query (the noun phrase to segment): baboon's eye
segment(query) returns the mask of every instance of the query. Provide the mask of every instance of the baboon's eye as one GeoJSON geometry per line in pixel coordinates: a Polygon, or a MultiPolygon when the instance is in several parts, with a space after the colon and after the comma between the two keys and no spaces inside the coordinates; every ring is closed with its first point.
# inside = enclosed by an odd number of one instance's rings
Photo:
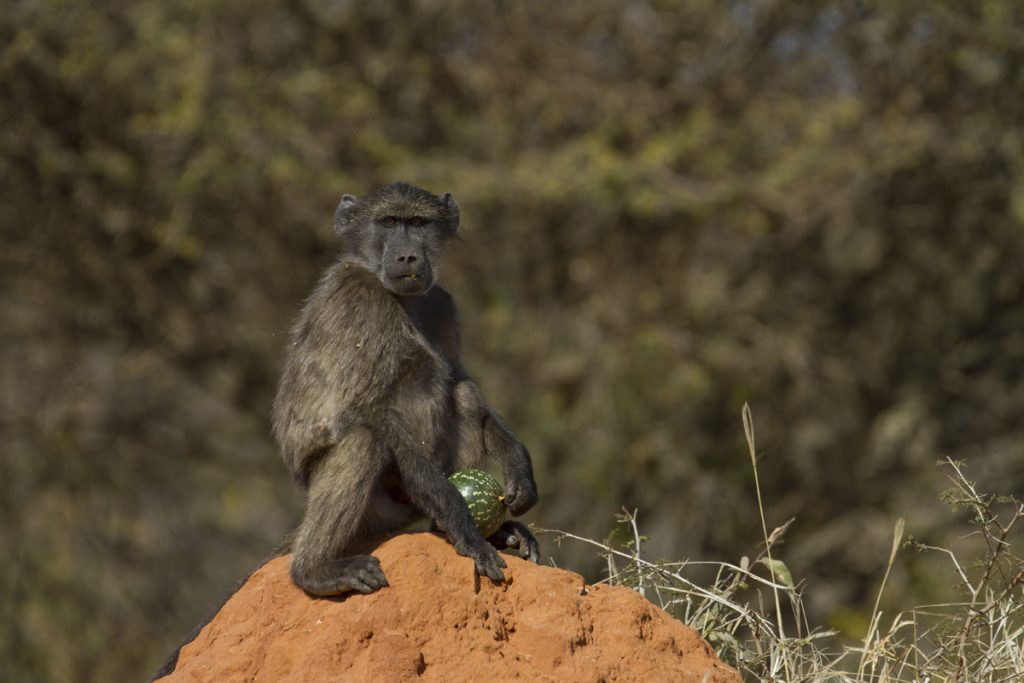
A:
{"type": "Polygon", "coordinates": [[[387,216],[379,220],[381,224],[387,227],[393,227],[398,224],[398,219],[393,216],[387,216]]]}

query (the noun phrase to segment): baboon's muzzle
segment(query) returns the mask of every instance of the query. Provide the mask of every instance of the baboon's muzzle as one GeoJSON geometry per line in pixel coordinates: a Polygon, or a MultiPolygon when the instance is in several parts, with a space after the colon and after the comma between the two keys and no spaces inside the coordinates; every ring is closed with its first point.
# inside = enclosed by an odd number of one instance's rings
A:
{"type": "Polygon", "coordinates": [[[392,290],[399,294],[405,295],[423,293],[433,284],[432,270],[428,261],[422,251],[418,253],[414,249],[395,250],[391,258],[387,259],[385,266],[385,275],[392,290]]]}

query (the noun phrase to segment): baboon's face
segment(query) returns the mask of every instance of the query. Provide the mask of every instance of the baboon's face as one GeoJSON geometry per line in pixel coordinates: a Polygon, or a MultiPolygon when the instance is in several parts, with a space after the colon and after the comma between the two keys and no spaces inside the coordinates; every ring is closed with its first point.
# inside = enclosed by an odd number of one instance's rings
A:
{"type": "Polygon", "coordinates": [[[437,269],[445,244],[456,233],[459,222],[459,208],[449,193],[440,197],[403,183],[381,188],[363,197],[344,196],[336,214],[335,229],[342,241],[345,253],[356,258],[363,266],[375,273],[386,288],[398,295],[409,296],[425,293],[434,283],[437,269]]]}
{"type": "Polygon", "coordinates": [[[434,263],[439,262],[443,243],[436,228],[426,216],[392,216],[388,215],[375,219],[381,236],[380,267],[378,274],[383,284],[394,293],[401,295],[416,295],[427,291],[434,283],[434,263]]]}

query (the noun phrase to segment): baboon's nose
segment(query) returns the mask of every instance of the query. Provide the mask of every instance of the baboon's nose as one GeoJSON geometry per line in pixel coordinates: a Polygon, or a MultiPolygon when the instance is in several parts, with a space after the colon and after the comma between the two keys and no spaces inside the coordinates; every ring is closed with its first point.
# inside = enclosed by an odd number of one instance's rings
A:
{"type": "Polygon", "coordinates": [[[397,261],[403,264],[410,265],[416,263],[418,259],[415,254],[399,255],[397,261]]]}

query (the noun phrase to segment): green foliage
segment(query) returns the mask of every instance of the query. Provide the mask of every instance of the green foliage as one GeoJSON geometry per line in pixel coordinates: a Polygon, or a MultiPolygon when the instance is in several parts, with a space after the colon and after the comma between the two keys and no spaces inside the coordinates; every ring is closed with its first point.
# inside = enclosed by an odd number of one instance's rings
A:
{"type": "MultiPolygon", "coordinates": [[[[760,475],[767,519],[797,519],[783,559],[789,570],[830,587],[807,596],[808,614],[864,614],[888,544],[890,517],[956,550],[961,529],[932,511],[936,453],[970,461],[983,489],[994,480],[1021,489],[1024,340],[1024,52],[1022,7],[1010,2],[733,3],[650,1],[575,3],[273,2],[24,0],[0,12],[0,411],[3,427],[0,546],[12,568],[0,573],[7,611],[0,636],[0,679],[138,680],[295,521],[300,505],[279,464],[266,426],[286,329],[332,249],[330,222],[339,195],[400,179],[456,194],[464,212],[464,237],[441,273],[462,308],[470,367],[535,456],[542,503],[532,518],[600,539],[620,506],[642,510],[656,557],[736,556],[761,534],[734,418],[747,401],[767,417],[757,440],[777,464],[760,475]]],[[[936,596],[949,577],[910,560],[891,575],[888,595],[936,596]]],[[[584,567],[589,556],[566,548],[559,561],[584,567]]]]}

